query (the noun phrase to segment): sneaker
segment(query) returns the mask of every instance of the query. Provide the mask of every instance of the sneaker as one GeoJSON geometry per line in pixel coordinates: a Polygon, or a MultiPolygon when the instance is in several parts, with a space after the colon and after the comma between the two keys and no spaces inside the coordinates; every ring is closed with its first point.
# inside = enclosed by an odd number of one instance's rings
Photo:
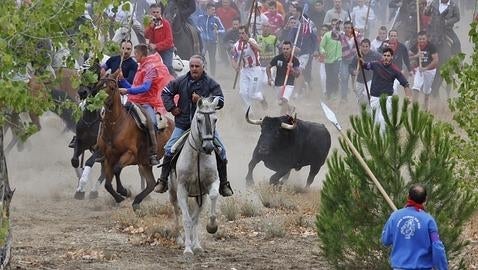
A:
{"type": "Polygon", "coordinates": [[[225,182],[220,184],[219,193],[224,197],[232,196],[233,195],[233,191],[231,187],[229,182],[227,181],[225,182]]]}

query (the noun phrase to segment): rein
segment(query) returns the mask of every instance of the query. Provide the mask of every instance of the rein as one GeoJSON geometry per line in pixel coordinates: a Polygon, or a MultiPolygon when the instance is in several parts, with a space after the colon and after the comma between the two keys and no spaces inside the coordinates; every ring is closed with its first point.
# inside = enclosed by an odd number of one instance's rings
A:
{"type": "MultiPolygon", "coordinates": [[[[211,138],[203,138],[199,129],[199,127],[197,127],[197,131],[199,135],[199,140],[197,140],[194,136],[193,132],[190,133],[188,137],[188,143],[192,148],[194,150],[198,153],[197,160],[197,173],[198,177],[199,195],[195,196],[197,202],[200,208],[202,206],[203,200],[202,196],[203,194],[200,173],[200,154],[205,152],[201,150],[201,148],[194,145],[198,142],[202,144],[202,142],[207,141],[211,141],[215,138],[211,135],[211,138]],[[192,138],[193,142],[192,144],[191,140],[192,138]]],[[[216,112],[204,112],[198,111],[195,113],[199,113],[205,115],[206,131],[207,135],[212,134],[212,128],[210,119],[210,115],[216,112]]]]}

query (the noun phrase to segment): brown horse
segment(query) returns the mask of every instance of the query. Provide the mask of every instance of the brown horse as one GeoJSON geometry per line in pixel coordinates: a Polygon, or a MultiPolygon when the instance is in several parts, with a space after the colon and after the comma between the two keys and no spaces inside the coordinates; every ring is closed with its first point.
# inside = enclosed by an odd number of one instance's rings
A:
{"type": "MultiPolygon", "coordinates": [[[[105,101],[104,107],[105,112],[97,145],[105,157],[104,164],[104,170],[106,178],[105,187],[118,203],[124,200],[126,196],[129,196],[129,192],[122,186],[120,181],[117,181],[117,193],[113,188],[111,184],[114,174],[119,172],[125,167],[129,165],[138,165],[140,174],[146,181],[146,188],[140,193],[135,198],[132,205],[134,210],[138,209],[141,202],[154,188],[156,183],[150,163],[148,152],[149,142],[146,132],[141,130],[136,124],[134,119],[122,104],[116,79],[111,75],[108,77],[102,78],[99,83],[100,87],[105,87],[108,97],[105,101]]],[[[164,155],[164,146],[171,135],[174,128],[174,122],[170,119],[166,118],[168,123],[167,127],[161,130],[156,134],[157,138],[157,153],[159,159],[164,155]]]]}

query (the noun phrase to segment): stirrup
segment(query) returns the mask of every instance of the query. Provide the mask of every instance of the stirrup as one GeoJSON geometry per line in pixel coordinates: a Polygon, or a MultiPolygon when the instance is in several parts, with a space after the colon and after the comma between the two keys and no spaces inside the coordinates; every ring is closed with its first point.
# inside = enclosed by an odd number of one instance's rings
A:
{"type": "Polygon", "coordinates": [[[167,181],[165,181],[160,178],[158,178],[154,191],[158,193],[163,193],[167,191],[168,189],[168,185],[167,181]]]}
{"type": "Polygon", "coordinates": [[[225,197],[232,196],[234,193],[230,185],[229,181],[227,181],[223,183],[220,183],[219,192],[223,197],[225,197]]]}

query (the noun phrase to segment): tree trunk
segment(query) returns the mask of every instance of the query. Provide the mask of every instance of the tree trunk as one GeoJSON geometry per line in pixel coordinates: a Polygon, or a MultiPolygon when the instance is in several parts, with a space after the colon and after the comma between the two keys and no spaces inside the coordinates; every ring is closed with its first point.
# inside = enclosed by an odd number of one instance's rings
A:
{"type": "Polygon", "coordinates": [[[1,211],[0,216],[0,270],[5,268],[9,264],[11,255],[10,250],[11,252],[12,237],[10,228],[9,217],[9,211],[10,203],[12,199],[14,191],[10,189],[7,166],[6,160],[4,152],[4,132],[3,127],[0,127],[0,197],[1,201],[0,202],[1,206],[0,211],[1,211]]]}

